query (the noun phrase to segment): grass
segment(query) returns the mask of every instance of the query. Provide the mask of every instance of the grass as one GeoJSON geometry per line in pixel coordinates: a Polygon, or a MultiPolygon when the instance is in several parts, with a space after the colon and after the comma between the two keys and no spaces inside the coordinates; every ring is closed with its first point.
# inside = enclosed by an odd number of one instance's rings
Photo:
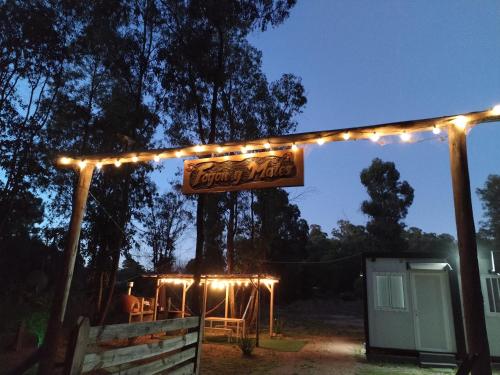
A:
{"type": "Polygon", "coordinates": [[[283,352],[297,352],[301,350],[308,342],[304,340],[284,339],[274,339],[262,338],[259,343],[261,348],[263,348],[283,352]]]}

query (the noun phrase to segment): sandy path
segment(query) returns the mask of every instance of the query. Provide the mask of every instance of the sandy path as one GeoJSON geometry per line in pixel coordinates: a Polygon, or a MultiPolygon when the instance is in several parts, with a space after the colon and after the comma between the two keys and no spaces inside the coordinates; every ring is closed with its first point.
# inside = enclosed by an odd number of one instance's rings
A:
{"type": "Polygon", "coordinates": [[[328,337],[310,336],[300,338],[309,341],[299,352],[280,352],[256,348],[252,357],[248,358],[243,357],[238,347],[226,345],[208,344],[203,344],[202,375],[229,374],[271,374],[282,375],[307,374],[311,375],[322,374],[354,375],[357,366],[355,355],[360,349],[360,341],[345,337],[328,337]]]}

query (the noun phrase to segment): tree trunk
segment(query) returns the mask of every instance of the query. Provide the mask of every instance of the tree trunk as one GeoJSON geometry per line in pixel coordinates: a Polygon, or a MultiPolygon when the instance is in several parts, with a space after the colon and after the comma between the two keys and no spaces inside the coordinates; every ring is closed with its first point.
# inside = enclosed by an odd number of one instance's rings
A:
{"type": "Polygon", "coordinates": [[[194,281],[191,306],[193,306],[193,311],[198,314],[201,314],[201,304],[200,281],[202,269],[203,254],[204,238],[204,195],[199,193],[197,200],[196,228],[196,246],[194,264],[194,281]]]}
{"type": "Polygon", "coordinates": [[[468,348],[469,353],[478,354],[479,358],[472,371],[472,375],[492,375],[490,353],[485,320],[483,296],[481,290],[480,275],[478,263],[476,238],[471,199],[471,194],[469,177],[465,131],[458,129],[451,124],[448,131],[450,155],[450,161],[454,201],[460,263],[460,273],[462,284],[462,296],[468,348]]]}

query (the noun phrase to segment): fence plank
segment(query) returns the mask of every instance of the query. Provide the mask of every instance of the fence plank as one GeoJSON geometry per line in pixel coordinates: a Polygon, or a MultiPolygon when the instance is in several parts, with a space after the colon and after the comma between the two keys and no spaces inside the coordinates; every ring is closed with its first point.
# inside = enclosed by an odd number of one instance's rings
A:
{"type": "Polygon", "coordinates": [[[193,375],[194,373],[194,363],[192,362],[190,363],[170,372],[169,371],[169,375],[193,375]]]}
{"type": "Polygon", "coordinates": [[[116,371],[112,374],[121,375],[137,375],[154,374],[160,371],[163,371],[173,367],[186,361],[194,358],[196,354],[196,348],[191,348],[186,350],[182,351],[168,357],[159,359],[159,360],[130,368],[116,371]]]}
{"type": "Polygon", "coordinates": [[[189,317],[187,318],[183,318],[163,320],[159,321],[117,324],[111,325],[93,327],[90,329],[89,340],[89,344],[93,344],[118,339],[123,339],[164,332],[198,327],[199,321],[199,317],[189,317]]]}
{"type": "Polygon", "coordinates": [[[100,353],[90,353],[85,356],[83,367],[83,372],[105,368],[155,356],[173,351],[195,343],[197,342],[198,332],[192,332],[183,336],[175,337],[159,341],[159,342],[143,344],[132,346],[108,350],[100,353]]]}
{"type": "Polygon", "coordinates": [[[68,359],[66,363],[67,368],[65,370],[65,374],[73,375],[77,375],[81,374],[84,357],[87,349],[88,339],[89,339],[90,325],[89,319],[85,317],[80,317],[78,320],[77,328],[74,335],[72,339],[71,347],[67,349],[70,351],[67,355],[68,359]]]}

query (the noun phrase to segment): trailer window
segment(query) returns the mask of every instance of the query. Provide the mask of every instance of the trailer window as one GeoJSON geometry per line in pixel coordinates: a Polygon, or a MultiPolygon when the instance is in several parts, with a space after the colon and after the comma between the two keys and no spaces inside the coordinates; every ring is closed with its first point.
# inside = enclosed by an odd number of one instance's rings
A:
{"type": "Polygon", "coordinates": [[[406,289],[404,283],[404,275],[401,273],[375,273],[375,308],[381,310],[406,310],[405,295],[406,289]]]}
{"type": "Polygon", "coordinates": [[[500,277],[486,277],[486,285],[488,298],[489,310],[490,313],[500,313],[500,277]]]}

